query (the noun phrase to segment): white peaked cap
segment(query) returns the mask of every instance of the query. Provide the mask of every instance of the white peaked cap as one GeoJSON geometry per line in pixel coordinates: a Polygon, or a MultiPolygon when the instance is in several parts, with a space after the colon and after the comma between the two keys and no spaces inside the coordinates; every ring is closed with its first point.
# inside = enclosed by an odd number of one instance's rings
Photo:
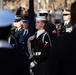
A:
{"type": "Polygon", "coordinates": [[[15,14],[12,12],[8,10],[2,9],[0,11],[0,27],[5,27],[9,26],[14,22],[15,18],[15,14]]]}
{"type": "Polygon", "coordinates": [[[39,20],[46,21],[46,18],[43,16],[38,16],[37,15],[36,20],[39,20]]]}

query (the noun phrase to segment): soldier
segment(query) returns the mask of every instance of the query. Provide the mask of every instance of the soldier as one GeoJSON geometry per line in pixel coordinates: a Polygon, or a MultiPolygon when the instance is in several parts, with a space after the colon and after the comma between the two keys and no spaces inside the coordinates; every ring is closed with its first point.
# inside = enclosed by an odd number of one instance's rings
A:
{"type": "Polygon", "coordinates": [[[17,28],[14,29],[14,32],[15,36],[19,31],[22,31],[22,26],[23,22],[22,21],[21,16],[15,16],[15,21],[13,25],[17,28]],[[16,34],[15,34],[15,33],[16,33],[16,34]]]}
{"type": "Polygon", "coordinates": [[[23,24],[22,20],[20,16],[16,16],[15,19],[15,21],[13,25],[14,26],[16,27],[13,29],[11,30],[13,31],[11,31],[17,42],[17,46],[18,48],[18,43],[19,37],[22,33],[23,29],[22,24],[23,24]]]}
{"type": "Polygon", "coordinates": [[[57,31],[56,26],[49,21],[48,20],[48,11],[47,10],[45,11],[41,11],[40,15],[43,16],[45,16],[46,20],[47,19],[45,24],[44,29],[48,32],[52,42],[53,42],[53,41],[57,36],[57,31]]]}
{"type": "Polygon", "coordinates": [[[60,35],[64,35],[66,33],[70,33],[72,30],[72,25],[70,20],[71,18],[71,14],[69,9],[64,9],[63,13],[63,17],[64,23],[61,24],[60,35]]]}
{"type": "Polygon", "coordinates": [[[25,58],[23,54],[17,50],[13,49],[13,48],[8,42],[9,35],[10,37],[12,23],[13,23],[15,19],[15,15],[10,11],[9,10],[1,9],[0,12],[0,74],[2,75],[6,75],[4,74],[9,75],[29,75],[27,74],[26,73],[25,67],[26,63],[25,58]]]}
{"type": "Polygon", "coordinates": [[[49,70],[49,53],[51,49],[51,42],[50,38],[48,34],[44,29],[44,25],[45,25],[46,18],[42,17],[37,17],[36,20],[36,26],[35,26],[38,31],[37,31],[35,35],[35,40],[34,38],[33,43],[34,47],[33,45],[34,50],[33,57],[29,60],[31,60],[30,67],[31,68],[33,69],[34,75],[50,75],[49,70]]]}
{"type": "Polygon", "coordinates": [[[51,64],[50,68],[51,74],[49,75],[76,75],[76,0],[71,6],[71,21],[73,28],[72,32],[62,36],[57,39],[53,46],[53,50],[52,48],[51,53],[50,56],[51,54],[50,66],[51,64]]]}
{"type": "Polygon", "coordinates": [[[26,54],[26,56],[27,54],[29,58],[29,52],[28,54],[27,46],[28,34],[28,16],[26,16],[22,18],[23,26],[23,31],[21,31],[21,35],[19,35],[19,39],[18,42],[19,40],[19,45],[20,49],[22,49],[26,54]]]}
{"type": "Polygon", "coordinates": [[[18,37],[17,41],[18,39],[18,49],[23,52],[26,58],[27,58],[26,60],[27,64],[26,62],[27,66],[25,67],[27,70],[28,75],[30,74],[29,69],[29,63],[30,63],[29,59],[29,55],[27,47],[28,34],[28,18],[29,20],[28,16],[25,15],[25,17],[22,17],[23,27],[23,31],[21,31],[19,32],[17,37],[18,37]]]}
{"type": "Polygon", "coordinates": [[[15,16],[15,20],[12,27],[11,31],[11,35],[8,40],[8,41],[14,48],[18,48],[18,43],[19,37],[18,37],[21,33],[22,30],[23,32],[22,24],[23,24],[22,20],[20,16],[15,16]]]}

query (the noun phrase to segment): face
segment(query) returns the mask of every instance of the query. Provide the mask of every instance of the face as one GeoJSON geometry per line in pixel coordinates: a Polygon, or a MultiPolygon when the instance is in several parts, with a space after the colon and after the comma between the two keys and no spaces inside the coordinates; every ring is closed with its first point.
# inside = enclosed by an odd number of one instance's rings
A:
{"type": "Polygon", "coordinates": [[[18,21],[20,22],[15,22],[14,25],[15,26],[18,28],[21,27],[22,23],[23,25],[22,21],[18,21]]]}
{"type": "Polygon", "coordinates": [[[23,22],[23,28],[26,29],[28,28],[28,22],[23,22]]]}
{"type": "Polygon", "coordinates": [[[44,28],[45,23],[43,21],[39,20],[38,21],[37,19],[36,24],[35,26],[37,30],[40,30],[44,28]]]}
{"type": "Polygon", "coordinates": [[[21,10],[24,11],[26,9],[22,7],[21,10]]]}
{"type": "Polygon", "coordinates": [[[23,25],[22,21],[19,21],[17,24],[18,27],[21,27],[22,23],[23,25]]]}
{"type": "Polygon", "coordinates": [[[67,21],[71,19],[71,15],[69,14],[64,14],[63,17],[64,21],[67,21]]]}

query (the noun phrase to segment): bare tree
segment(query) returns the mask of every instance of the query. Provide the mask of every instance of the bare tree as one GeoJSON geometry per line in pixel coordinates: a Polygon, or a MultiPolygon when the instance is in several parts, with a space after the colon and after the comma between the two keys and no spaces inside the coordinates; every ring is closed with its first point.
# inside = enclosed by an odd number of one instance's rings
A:
{"type": "MultiPolygon", "coordinates": [[[[26,3],[26,8],[30,7],[29,6],[29,2],[28,1],[30,0],[4,0],[4,7],[5,7],[9,9],[12,7],[14,7],[16,10],[18,6],[20,6],[21,3],[26,3]],[[10,5],[11,3],[11,7],[10,5]]],[[[47,0],[49,1],[48,6],[50,6],[54,9],[59,8],[64,8],[65,4],[65,0],[47,0]]],[[[46,0],[40,0],[41,2],[40,3],[40,7],[43,9],[47,8],[47,5],[46,0]]],[[[69,7],[70,7],[71,3],[75,0],[67,0],[69,4],[66,5],[69,7]]],[[[36,9],[37,11],[37,0],[34,0],[35,11],[36,9]]]]}

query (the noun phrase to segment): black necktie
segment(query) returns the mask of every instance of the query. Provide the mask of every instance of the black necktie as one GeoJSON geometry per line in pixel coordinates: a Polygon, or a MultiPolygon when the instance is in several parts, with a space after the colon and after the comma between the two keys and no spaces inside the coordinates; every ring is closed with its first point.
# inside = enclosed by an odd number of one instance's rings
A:
{"type": "Polygon", "coordinates": [[[23,36],[26,35],[27,35],[27,30],[23,32],[23,36]]]}

